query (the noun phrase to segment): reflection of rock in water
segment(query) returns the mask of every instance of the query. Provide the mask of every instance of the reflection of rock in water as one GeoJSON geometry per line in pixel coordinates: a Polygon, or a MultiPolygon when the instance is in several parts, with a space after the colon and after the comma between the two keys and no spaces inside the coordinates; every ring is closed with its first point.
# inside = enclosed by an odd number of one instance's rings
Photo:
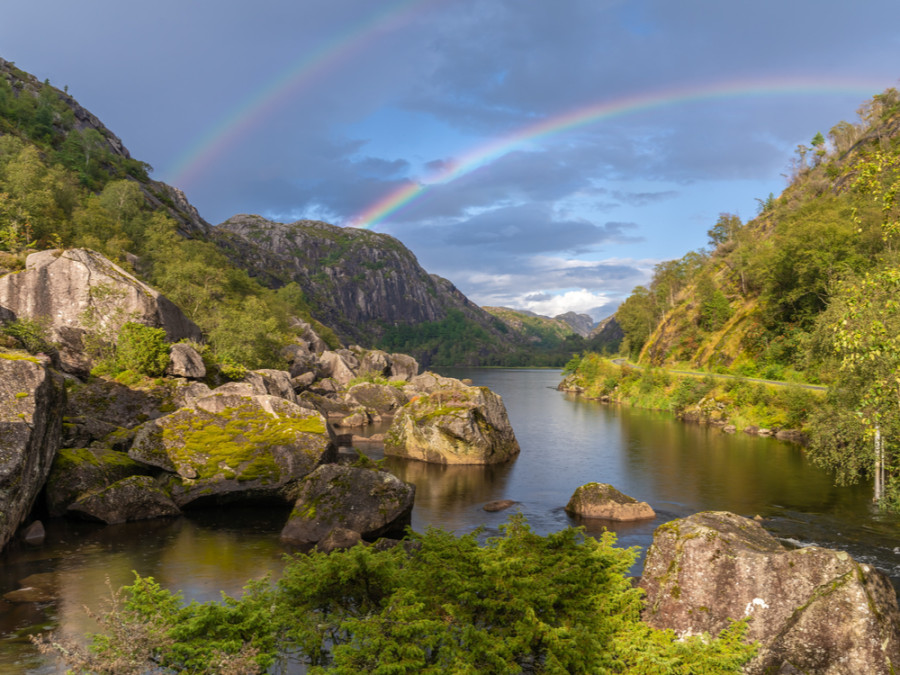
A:
{"type": "Polygon", "coordinates": [[[438,509],[442,512],[465,510],[475,503],[479,506],[485,502],[494,500],[503,493],[512,465],[508,464],[496,465],[443,465],[391,457],[386,457],[384,467],[402,479],[417,486],[415,509],[438,509]]]}

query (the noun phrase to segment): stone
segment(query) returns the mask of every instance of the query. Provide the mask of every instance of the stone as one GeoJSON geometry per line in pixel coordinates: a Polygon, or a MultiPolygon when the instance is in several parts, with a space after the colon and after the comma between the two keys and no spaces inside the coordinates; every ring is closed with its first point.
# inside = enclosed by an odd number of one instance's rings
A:
{"type": "Polygon", "coordinates": [[[367,426],[370,422],[369,416],[364,408],[358,408],[348,415],[334,422],[335,425],[343,427],[362,427],[367,426]]]}
{"type": "Polygon", "coordinates": [[[251,383],[256,394],[265,394],[280,397],[293,403],[297,403],[297,398],[291,378],[290,372],[271,369],[262,369],[248,372],[245,376],[245,381],[251,383]]]}
{"type": "Polygon", "coordinates": [[[200,354],[190,344],[184,343],[177,343],[170,346],[170,360],[166,370],[167,375],[192,379],[203,379],[206,375],[206,367],[200,354]]]}
{"type": "Polygon", "coordinates": [[[198,400],[195,409],[184,408],[164,417],[146,423],[140,427],[129,453],[134,460],[172,473],[168,486],[178,507],[243,500],[272,499],[289,502],[292,488],[296,482],[319,465],[337,459],[331,429],[322,415],[281,398],[267,395],[242,396],[215,393],[198,400]]]}
{"type": "Polygon", "coordinates": [[[639,586],[646,592],[643,620],[656,628],[671,629],[679,635],[708,633],[715,636],[733,620],[750,617],[746,639],[760,642],[760,651],[743,671],[751,675],[767,673],[812,673],[828,675],[893,672],[900,664],[900,615],[895,591],[885,576],[870,566],[856,562],[846,552],[814,547],[788,550],[755,521],[728,512],[704,512],[657,527],[639,586]]]}
{"type": "Polygon", "coordinates": [[[37,546],[43,544],[46,536],[45,528],[40,520],[36,520],[21,531],[21,538],[28,544],[37,546]]]}
{"type": "Polygon", "coordinates": [[[43,250],[27,257],[25,271],[0,277],[0,304],[19,318],[45,319],[49,321],[50,340],[58,344],[63,369],[69,372],[87,373],[92,363],[85,352],[83,338],[89,332],[111,341],[115,340],[118,331],[127,320],[165,329],[167,341],[174,342],[187,338],[199,342],[202,338],[200,329],[183,314],[180,309],[164,296],[97,252],[86,249],[43,250]]]}
{"type": "Polygon", "coordinates": [[[430,394],[445,389],[461,389],[467,386],[457,379],[441,376],[435,373],[429,371],[410,378],[408,388],[417,393],[425,393],[430,394]]]}
{"type": "Polygon", "coordinates": [[[576,489],[565,508],[568,513],[588,518],[598,518],[615,521],[632,521],[648,519],[652,519],[656,517],[654,510],[645,502],[641,502],[622,493],[612,486],[607,484],[593,482],[583,485],[576,489]]]}
{"type": "Polygon", "coordinates": [[[316,378],[315,373],[311,372],[306,372],[291,378],[291,383],[296,393],[299,393],[309,388],[314,383],[316,378]]]}
{"type": "Polygon", "coordinates": [[[390,428],[385,436],[384,454],[440,464],[493,464],[509,461],[518,455],[520,448],[510,423],[501,397],[485,387],[467,387],[452,379],[457,385],[433,388],[433,393],[419,395],[397,411],[390,428]]]}
{"type": "Polygon", "coordinates": [[[346,350],[342,350],[342,352],[325,351],[319,356],[320,368],[323,378],[333,378],[341,387],[346,387],[352,379],[356,377],[355,372],[348,362],[348,358],[352,357],[358,367],[358,361],[352,353],[346,350]]]}
{"type": "Polygon", "coordinates": [[[391,414],[408,402],[407,398],[401,390],[394,386],[367,382],[363,382],[352,386],[345,395],[346,402],[352,406],[359,406],[371,410],[380,415],[391,414]]]}
{"type": "Polygon", "coordinates": [[[483,510],[487,512],[497,512],[509,508],[518,503],[517,501],[507,499],[503,500],[498,500],[489,502],[484,505],[483,510]]]}
{"type": "Polygon", "coordinates": [[[419,365],[414,357],[404,354],[399,354],[395,353],[390,355],[391,363],[391,379],[402,381],[408,381],[415,377],[418,373],[419,369],[419,365]]]}
{"type": "Polygon", "coordinates": [[[71,448],[61,449],[57,454],[46,483],[45,494],[46,505],[50,515],[54,517],[64,515],[70,505],[85,493],[101,491],[113,483],[133,475],[144,475],[151,472],[150,468],[132,459],[126,454],[101,446],[94,446],[89,448],[71,448]]]}
{"type": "Polygon", "coordinates": [[[400,537],[410,522],[416,487],[385,471],[334,464],[319,466],[301,482],[298,497],[290,517],[281,534],[281,539],[289,544],[301,545],[315,543],[323,539],[336,527],[357,531],[364,540],[373,541],[380,537],[400,537]]]}
{"type": "Polygon", "coordinates": [[[65,391],[62,378],[56,374],[40,359],[22,354],[0,352],[0,551],[26,519],[45,482],[60,444],[65,403],[65,391]]]}
{"type": "Polygon", "coordinates": [[[360,362],[359,371],[360,376],[387,377],[391,376],[392,361],[390,355],[380,350],[372,350],[364,353],[360,362]]]}
{"type": "Polygon", "coordinates": [[[77,500],[68,506],[68,513],[87,519],[112,524],[170,516],[180,515],[181,510],[151,476],[132,476],[115,482],[99,491],[85,493],[77,500]]]}
{"type": "Polygon", "coordinates": [[[359,532],[341,527],[335,527],[326,534],[315,546],[316,550],[325,553],[330,553],[336,550],[341,550],[348,549],[363,541],[359,532]]]}

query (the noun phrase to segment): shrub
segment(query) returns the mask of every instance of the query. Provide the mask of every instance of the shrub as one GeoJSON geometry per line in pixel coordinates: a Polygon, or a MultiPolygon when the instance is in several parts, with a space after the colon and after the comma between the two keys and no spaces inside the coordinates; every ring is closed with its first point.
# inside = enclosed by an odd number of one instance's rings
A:
{"type": "Polygon", "coordinates": [[[17,340],[29,353],[34,354],[41,352],[46,352],[55,348],[49,339],[48,321],[46,318],[34,319],[24,317],[15,320],[0,328],[0,332],[17,340]]]}
{"type": "Polygon", "coordinates": [[[166,335],[164,330],[160,328],[154,328],[133,322],[127,322],[123,326],[117,340],[116,357],[116,366],[121,371],[128,370],[152,377],[163,375],[169,361],[169,346],[165,339],[166,335]]]}

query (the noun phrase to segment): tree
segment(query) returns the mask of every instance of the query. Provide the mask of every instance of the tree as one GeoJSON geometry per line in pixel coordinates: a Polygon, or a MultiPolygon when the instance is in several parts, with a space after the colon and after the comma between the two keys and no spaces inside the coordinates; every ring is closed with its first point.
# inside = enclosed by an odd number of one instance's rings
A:
{"type": "Polygon", "coordinates": [[[653,296],[645,286],[637,286],[618,309],[616,313],[616,318],[624,333],[628,351],[633,356],[638,355],[652,332],[658,317],[657,305],[653,296]]]}
{"type": "Polygon", "coordinates": [[[737,233],[742,227],[741,219],[736,215],[727,213],[721,213],[715,225],[707,232],[710,245],[717,249],[732,241],[737,233]]]}

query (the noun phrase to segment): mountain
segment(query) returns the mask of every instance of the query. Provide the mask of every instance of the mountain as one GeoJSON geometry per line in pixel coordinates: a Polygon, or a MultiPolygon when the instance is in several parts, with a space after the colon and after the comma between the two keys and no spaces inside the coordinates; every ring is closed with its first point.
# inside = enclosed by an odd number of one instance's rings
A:
{"type": "Polygon", "coordinates": [[[427,273],[403,244],[388,235],[312,221],[283,224],[241,214],[213,228],[177,189],[149,177],[150,166],[133,158],[121,140],[67,93],[22,71],[11,62],[0,60],[0,216],[0,269],[22,269],[27,249],[73,247],[97,250],[173,299],[205,333],[213,357],[226,364],[260,368],[280,365],[279,346],[292,338],[294,316],[310,323],[333,346],[342,341],[412,354],[424,365],[562,365],[569,356],[549,355],[467,299],[450,281],[427,273]]]}
{"type": "Polygon", "coordinates": [[[594,327],[594,320],[590,315],[578,313],[571,311],[553,317],[557,320],[562,321],[569,325],[574,332],[585,338],[589,336],[594,327]]]}

